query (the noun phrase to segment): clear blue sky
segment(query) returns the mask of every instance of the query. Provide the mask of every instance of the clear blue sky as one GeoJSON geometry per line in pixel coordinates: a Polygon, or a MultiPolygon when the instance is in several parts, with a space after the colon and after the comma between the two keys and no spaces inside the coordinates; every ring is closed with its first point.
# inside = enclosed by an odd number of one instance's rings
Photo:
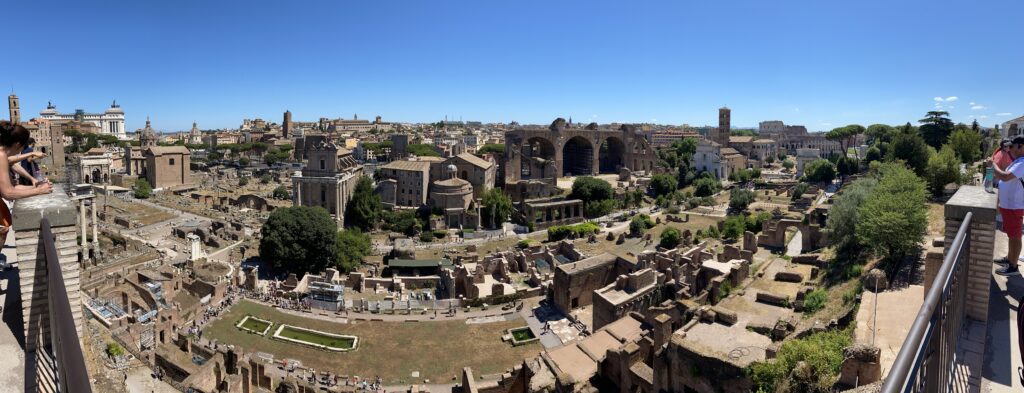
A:
{"type": "Polygon", "coordinates": [[[900,123],[915,121],[940,104],[958,121],[969,122],[974,115],[988,126],[1024,112],[1024,29],[1018,19],[1024,14],[1024,0],[928,1],[909,0],[705,1],[146,1],[128,1],[16,1],[3,4],[5,61],[0,62],[0,89],[14,89],[21,98],[23,117],[36,116],[51,99],[61,111],[103,111],[115,98],[126,111],[130,131],[142,126],[148,114],[158,130],[186,130],[194,119],[203,128],[237,127],[242,119],[259,117],[279,122],[284,109],[292,110],[295,120],[380,115],[387,121],[437,121],[446,115],[467,120],[547,123],[559,116],[579,121],[714,124],[719,106],[733,107],[733,125],[754,127],[758,121],[776,119],[818,130],[851,123],[900,123]]]}

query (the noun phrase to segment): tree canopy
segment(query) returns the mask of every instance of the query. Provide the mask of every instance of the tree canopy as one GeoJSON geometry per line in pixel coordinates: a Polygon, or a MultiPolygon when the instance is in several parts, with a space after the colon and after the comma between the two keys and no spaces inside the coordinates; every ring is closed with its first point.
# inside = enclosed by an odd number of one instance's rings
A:
{"type": "Polygon", "coordinates": [[[372,250],[370,237],[357,228],[355,228],[336,232],[335,253],[338,269],[347,272],[356,270],[362,262],[364,257],[370,254],[372,250]]]}
{"type": "Polygon", "coordinates": [[[909,131],[911,132],[902,132],[895,136],[888,149],[886,157],[887,161],[895,161],[899,160],[904,162],[919,176],[924,176],[927,169],[928,160],[930,156],[929,146],[918,132],[909,131]]]}
{"type": "Polygon", "coordinates": [[[380,197],[373,192],[372,180],[368,177],[364,176],[357,181],[352,198],[348,203],[345,210],[345,226],[348,228],[358,228],[367,232],[373,230],[381,217],[382,205],[380,197]]]}
{"type": "Polygon", "coordinates": [[[694,183],[694,196],[701,197],[706,197],[716,194],[721,188],[721,183],[712,176],[708,175],[697,179],[694,183]]]}
{"type": "Polygon", "coordinates": [[[950,183],[959,183],[961,179],[960,166],[960,161],[956,156],[953,148],[949,145],[945,145],[938,153],[931,155],[928,162],[926,178],[928,182],[928,187],[932,194],[936,196],[941,195],[945,186],[950,183]]]}
{"type": "Polygon", "coordinates": [[[951,147],[959,161],[966,164],[969,164],[979,160],[982,156],[981,146],[983,138],[981,134],[971,129],[964,125],[958,125],[955,131],[950,135],[948,145],[951,147]]]}
{"type": "Polygon", "coordinates": [[[483,219],[487,224],[489,228],[496,228],[503,223],[509,220],[514,210],[513,204],[510,198],[500,188],[493,188],[483,195],[481,207],[482,206],[481,214],[483,219]]]}
{"type": "Polygon", "coordinates": [[[273,266],[298,273],[309,272],[320,272],[336,263],[336,250],[337,226],[327,211],[320,207],[294,206],[275,209],[263,225],[261,232],[262,236],[259,247],[261,258],[273,266]]]}
{"type": "Polygon", "coordinates": [[[286,200],[290,198],[290,194],[285,186],[282,185],[275,188],[272,192],[272,198],[286,200]]]}
{"type": "Polygon", "coordinates": [[[920,133],[926,143],[934,148],[939,149],[947,140],[954,128],[953,122],[948,118],[949,113],[945,111],[929,111],[923,119],[919,120],[920,126],[920,133]]]}
{"type": "Polygon", "coordinates": [[[681,242],[681,234],[679,230],[673,227],[668,227],[661,233],[660,238],[659,246],[665,249],[673,249],[677,247],[681,242]]]}
{"type": "Polygon", "coordinates": [[[806,164],[804,168],[804,181],[811,182],[822,182],[826,183],[831,182],[835,179],[836,173],[836,168],[829,160],[819,159],[806,164]]]}
{"type": "Polygon", "coordinates": [[[614,198],[613,190],[610,184],[604,180],[588,176],[582,176],[576,178],[573,183],[570,198],[579,199],[586,203],[596,201],[608,200],[614,198]]]}
{"type": "Polygon", "coordinates": [[[147,199],[151,196],[152,192],[152,188],[146,179],[140,178],[135,181],[133,192],[135,198],[142,199],[147,199]]]}
{"type": "Polygon", "coordinates": [[[886,258],[899,258],[908,254],[920,244],[927,227],[927,215],[925,183],[910,170],[898,163],[889,163],[880,165],[878,185],[858,208],[858,224],[855,229],[859,243],[876,255],[886,258]]]}
{"type": "Polygon", "coordinates": [[[657,197],[670,194],[676,191],[678,187],[678,182],[675,176],[668,174],[657,174],[651,177],[650,188],[653,196],[657,197]]]}
{"type": "Polygon", "coordinates": [[[755,199],[755,192],[751,190],[740,188],[735,188],[730,191],[729,207],[736,211],[744,211],[755,199]]]}

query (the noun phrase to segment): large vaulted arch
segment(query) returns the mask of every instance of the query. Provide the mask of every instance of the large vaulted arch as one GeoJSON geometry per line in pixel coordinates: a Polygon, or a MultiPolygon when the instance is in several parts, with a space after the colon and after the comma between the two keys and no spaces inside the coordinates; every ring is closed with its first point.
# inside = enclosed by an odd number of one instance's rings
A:
{"type": "Polygon", "coordinates": [[[568,140],[563,146],[562,155],[563,167],[562,176],[571,176],[588,175],[593,174],[593,164],[594,150],[590,141],[580,136],[576,136],[568,140]]]}
{"type": "Polygon", "coordinates": [[[608,137],[602,141],[599,152],[599,169],[601,173],[616,173],[619,168],[626,166],[625,160],[626,150],[626,146],[624,142],[617,137],[608,137]]]}

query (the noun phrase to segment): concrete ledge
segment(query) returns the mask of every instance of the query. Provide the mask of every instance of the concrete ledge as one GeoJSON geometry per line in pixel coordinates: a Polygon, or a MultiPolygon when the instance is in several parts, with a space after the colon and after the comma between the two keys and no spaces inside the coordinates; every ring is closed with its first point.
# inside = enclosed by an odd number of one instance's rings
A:
{"type": "Polygon", "coordinates": [[[13,229],[16,231],[40,229],[40,222],[43,217],[49,218],[52,227],[70,226],[74,227],[77,223],[77,205],[71,201],[64,191],[62,186],[54,185],[52,193],[23,199],[15,201],[12,213],[13,217],[13,229]]]}
{"type": "Polygon", "coordinates": [[[983,187],[965,185],[960,187],[956,193],[947,201],[945,208],[945,217],[948,223],[950,219],[958,220],[962,220],[967,212],[974,212],[973,221],[981,223],[995,223],[997,195],[993,193],[986,192],[983,187]]]}

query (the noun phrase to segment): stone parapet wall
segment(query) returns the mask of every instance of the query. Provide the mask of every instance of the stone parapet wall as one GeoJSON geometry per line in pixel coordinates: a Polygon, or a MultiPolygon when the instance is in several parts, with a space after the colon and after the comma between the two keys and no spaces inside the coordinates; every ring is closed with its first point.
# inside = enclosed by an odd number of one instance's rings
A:
{"type": "Polygon", "coordinates": [[[60,266],[78,335],[82,336],[82,300],[80,288],[80,276],[79,247],[77,243],[78,203],[70,199],[60,187],[54,187],[54,193],[16,201],[13,211],[14,220],[13,224],[22,301],[22,310],[26,335],[26,352],[34,351],[41,337],[47,344],[50,336],[45,253],[41,239],[40,228],[42,217],[49,219],[60,266]]]}

